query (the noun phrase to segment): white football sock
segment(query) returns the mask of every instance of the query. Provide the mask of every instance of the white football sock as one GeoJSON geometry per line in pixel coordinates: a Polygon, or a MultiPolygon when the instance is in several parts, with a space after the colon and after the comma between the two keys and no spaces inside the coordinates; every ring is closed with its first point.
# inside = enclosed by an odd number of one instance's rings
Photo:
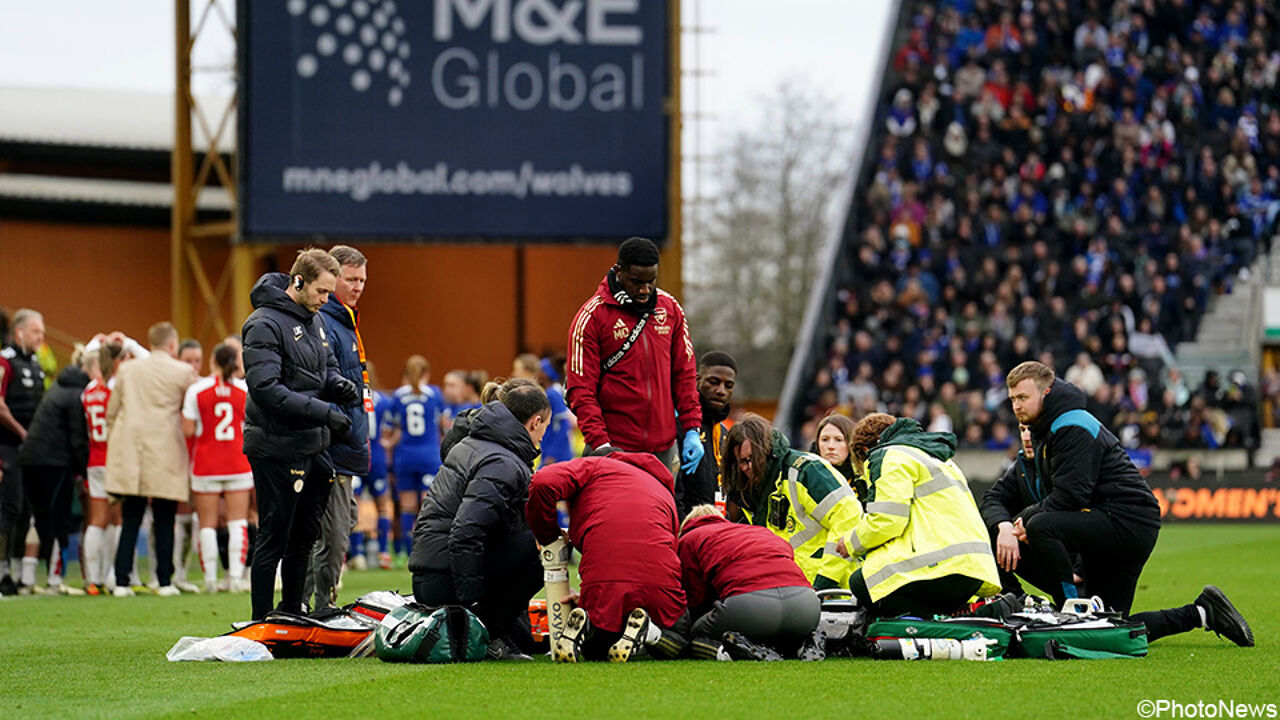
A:
{"type": "Polygon", "coordinates": [[[105,530],[102,551],[102,563],[104,582],[104,586],[113,590],[116,584],[115,569],[116,552],[118,548],[121,529],[120,524],[108,524],[105,530]]]}
{"type": "Polygon", "coordinates": [[[217,540],[217,532],[215,528],[201,528],[199,532],[199,554],[204,576],[204,582],[207,586],[211,586],[217,582],[219,559],[217,540]]]}
{"type": "Polygon", "coordinates": [[[248,550],[248,520],[232,520],[227,523],[228,534],[229,574],[233,580],[243,580],[245,576],[246,558],[248,550]]]}
{"type": "Polygon", "coordinates": [[[62,584],[64,572],[63,554],[59,542],[55,539],[52,544],[50,556],[47,561],[49,571],[47,581],[47,585],[51,587],[57,587],[62,584]]]}
{"type": "Polygon", "coordinates": [[[35,586],[38,562],[38,558],[32,557],[23,557],[21,560],[20,583],[29,587],[35,586]]]}
{"type": "Polygon", "coordinates": [[[1199,605],[1194,605],[1199,614],[1201,628],[1207,628],[1207,614],[1205,608],[1199,605]]]}
{"type": "Polygon", "coordinates": [[[173,563],[174,569],[173,580],[179,582],[187,582],[187,559],[189,550],[191,513],[177,515],[175,519],[173,553],[173,563]]]}
{"type": "Polygon", "coordinates": [[[82,548],[83,566],[86,582],[90,585],[101,585],[103,562],[102,552],[106,534],[104,528],[90,525],[85,529],[82,548]]]}

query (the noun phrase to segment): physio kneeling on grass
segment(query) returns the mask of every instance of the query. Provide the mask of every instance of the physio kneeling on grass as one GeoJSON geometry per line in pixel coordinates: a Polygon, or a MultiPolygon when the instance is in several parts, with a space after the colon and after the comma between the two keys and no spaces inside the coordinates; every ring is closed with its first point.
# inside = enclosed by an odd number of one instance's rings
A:
{"type": "Polygon", "coordinates": [[[963,473],[952,460],[957,440],[952,433],[924,432],[916,420],[877,413],[866,416],[855,427],[850,445],[854,466],[862,471],[868,482],[867,502],[852,531],[840,539],[837,550],[843,557],[861,557],[861,566],[850,576],[850,589],[859,602],[878,616],[949,614],[960,609],[969,598],[995,595],[1000,588],[995,562],[981,518],[963,473]]]}
{"type": "MultiPolygon", "coordinates": [[[[1005,591],[1019,593],[1022,588],[1015,574],[1052,594],[1058,605],[1070,598],[1096,596],[1110,609],[1128,615],[1140,575],[1155,545],[1161,524],[1159,506],[1150,488],[1113,433],[1087,411],[1085,393],[1040,362],[1027,361],[1010,370],[1006,379],[1012,410],[1027,434],[1018,460],[983,498],[982,511],[1000,566],[1005,591]],[[1081,558],[1081,573],[1077,575],[1073,558],[1081,558]]],[[[1254,646],[1251,628],[1221,590],[1209,584],[1192,603],[1179,607],[1133,615],[1147,626],[1148,640],[1201,628],[1213,631],[1242,646],[1254,646]]]]}

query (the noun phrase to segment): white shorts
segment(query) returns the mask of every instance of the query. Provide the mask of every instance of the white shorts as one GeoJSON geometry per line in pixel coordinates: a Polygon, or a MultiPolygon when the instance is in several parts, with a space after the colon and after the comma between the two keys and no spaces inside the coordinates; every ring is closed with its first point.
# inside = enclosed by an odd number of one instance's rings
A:
{"type": "Polygon", "coordinates": [[[253,490],[254,486],[252,473],[242,473],[244,474],[217,476],[191,476],[191,489],[193,493],[204,494],[218,494],[226,492],[237,492],[253,490]]]}
{"type": "Polygon", "coordinates": [[[87,484],[90,499],[108,500],[109,496],[105,490],[105,466],[87,468],[87,484]]]}

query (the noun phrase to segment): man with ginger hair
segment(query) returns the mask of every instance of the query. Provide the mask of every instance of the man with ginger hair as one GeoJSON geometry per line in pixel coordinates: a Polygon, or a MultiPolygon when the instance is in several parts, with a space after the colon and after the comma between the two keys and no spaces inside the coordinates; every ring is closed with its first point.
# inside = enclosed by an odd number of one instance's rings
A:
{"type": "MultiPolygon", "coordinates": [[[[1057,378],[1052,368],[1033,360],[1016,365],[1005,378],[1014,415],[1030,432],[1030,451],[1024,446],[1019,461],[984,496],[980,507],[992,540],[1005,591],[1021,590],[1015,574],[1052,594],[1058,605],[1070,598],[1096,596],[1110,609],[1128,615],[1140,574],[1155,545],[1160,527],[1160,510],[1153,493],[1112,432],[1085,409],[1086,395],[1075,385],[1057,378]],[[1081,558],[1082,578],[1076,576],[1073,557],[1081,558]]],[[[1243,647],[1255,644],[1250,626],[1218,587],[1207,585],[1194,602],[1180,607],[1132,615],[1147,626],[1149,641],[1201,627],[1217,633],[1243,647]]]]}

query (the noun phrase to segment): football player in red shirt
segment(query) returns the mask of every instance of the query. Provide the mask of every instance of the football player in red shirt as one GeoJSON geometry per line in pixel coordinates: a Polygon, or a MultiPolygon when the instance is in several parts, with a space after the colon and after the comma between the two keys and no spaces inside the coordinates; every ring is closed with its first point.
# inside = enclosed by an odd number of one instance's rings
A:
{"type": "MultiPolygon", "coordinates": [[[[89,498],[82,554],[82,561],[87,593],[91,595],[104,595],[103,569],[111,567],[115,553],[115,546],[107,529],[113,507],[105,490],[107,435],[106,412],[111,393],[112,379],[118,366],[126,358],[123,343],[108,341],[99,343],[92,362],[85,366],[92,380],[82,393],[89,443],[86,484],[89,498]]],[[[113,530],[117,541],[120,523],[117,517],[113,530]]],[[[119,505],[114,508],[118,516],[119,505]]]]}
{"type": "Polygon", "coordinates": [[[230,586],[231,592],[246,592],[250,587],[244,571],[248,547],[248,515],[250,492],[253,488],[252,471],[243,450],[243,431],[247,388],[243,380],[237,378],[237,354],[235,348],[224,343],[214,348],[213,359],[216,372],[192,385],[185,396],[183,411],[183,432],[189,437],[195,438],[191,475],[192,498],[199,521],[199,552],[204,574],[204,587],[207,592],[216,591],[219,554],[217,539],[218,503],[220,497],[226,500],[230,586]]]}

